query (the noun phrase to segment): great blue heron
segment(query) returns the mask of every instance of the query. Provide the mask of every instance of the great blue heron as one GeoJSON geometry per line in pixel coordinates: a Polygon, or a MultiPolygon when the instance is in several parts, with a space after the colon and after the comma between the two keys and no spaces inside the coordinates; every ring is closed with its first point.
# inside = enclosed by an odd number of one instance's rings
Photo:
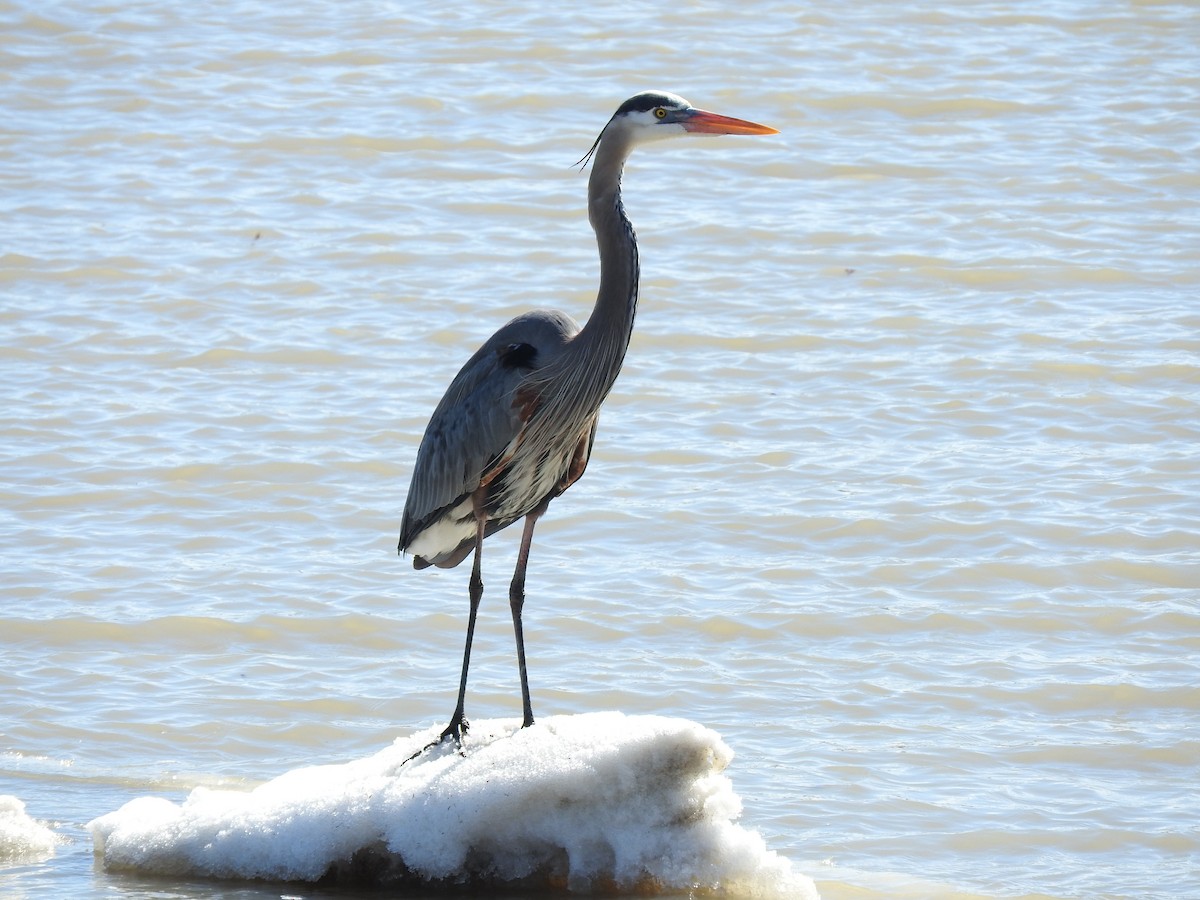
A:
{"type": "Polygon", "coordinates": [[[581,163],[593,162],[588,189],[588,214],[598,242],[601,281],[592,314],[581,329],[570,316],[555,310],[535,310],[518,316],[494,333],[462,367],[433,413],[421,442],[403,515],[398,551],[412,553],[415,568],[456,566],[474,549],[469,589],[470,607],[457,704],[441,740],[452,735],[458,743],[468,728],[464,703],[473,634],[482,591],[481,556],[484,538],[524,517],[525,522],[509,596],[515,632],[525,727],[533,723],[522,630],[525,576],[534,526],[551,502],[583,475],[592,447],[599,409],[619,373],[630,338],[638,297],[639,267],[635,234],[622,206],[620,180],[625,161],[635,146],[655,139],[691,134],[774,134],[776,129],[694,108],[682,97],[652,90],[635,95],[619,106],[581,163]]]}

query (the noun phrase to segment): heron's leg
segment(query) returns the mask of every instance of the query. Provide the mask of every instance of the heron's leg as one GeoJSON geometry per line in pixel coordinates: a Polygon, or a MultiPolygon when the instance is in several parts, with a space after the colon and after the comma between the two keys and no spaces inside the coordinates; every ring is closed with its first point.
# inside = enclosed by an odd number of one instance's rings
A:
{"type": "Polygon", "coordinates": [[[522,697],[524,718],[522,727],[528,727],[534,722],[527,676],[526,661],[523,636],[522,613],[524,602],[524,587],[527,565],[534,528],[537,520],[546,510],[549,502],[544,502],[526,516],[515,570],[509,594],[515,632],[522,697]]]}
{"type": "Polygon", "coordinates": [[[483,590],[483,584],[481,576],[481,556],[486,524],[486,516],[477,514],[477,525],[476,544],[469,586],[469,599],[470,603],[469,616],[457,703],[450,722],[440,737],[439,741],[453,735],[456,743],[461,743],[462,735],[467,732],[469,726],[464,714],[464,707],[470,657],[477,614],[483,590]]]}

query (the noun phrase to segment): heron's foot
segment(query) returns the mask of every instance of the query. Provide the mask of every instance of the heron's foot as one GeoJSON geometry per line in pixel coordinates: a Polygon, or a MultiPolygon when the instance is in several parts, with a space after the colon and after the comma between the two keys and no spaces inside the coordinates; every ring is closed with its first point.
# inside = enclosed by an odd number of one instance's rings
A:
{"type": "Polygon", "coordinates": [[[453,738],[456,747],[461,751],[462,747],[462,740],[469,730],[469,724],[465,717],[459,714],[453,717],[448,725],[436,741],[432,742],[429,746],[433,746],[441,743],[448,738],[453,738]]]}
{"type": "Polygon", "coordinates": [[[453,718],[448,726],[438,737],[415,752],[404,761],[403,765],[421,756],[431,749],[441,745],[449,738],[453,739],[456,748],[463,756],[462,740],[469,730],[469,724],[463,716],[459,715],[453,718]]]}

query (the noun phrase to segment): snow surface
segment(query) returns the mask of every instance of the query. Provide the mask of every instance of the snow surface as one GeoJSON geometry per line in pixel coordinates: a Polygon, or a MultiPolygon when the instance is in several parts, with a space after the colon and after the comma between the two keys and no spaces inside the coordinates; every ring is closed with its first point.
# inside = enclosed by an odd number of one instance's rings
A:
{"type": "Polygon", "coordinates": [[[547,718],[524,730],[516,719],[475,722],[460,752],[449,742],[418,753],[440,733],[440,727],[403,738],[373,756],[348,763],[298,768],[246,792],[196,788],[182,804],[144,796],[88,824],[106,869],[189,876],[355,884],[551,888],[579,891],[610,890],[664,893],[693,890],[748,897],[817,898],[815,886],[752,832],[735,823],[742,805],[724,771],[733,754],[717,733],[687,720],[611,713],[547,718]]]}
{"type": "Polygon", "coordinates": [[[58,839],[55,833],[26,814],[24,804],[16,797],[9,795],[0,795],[0,863],[10,863],[38,861],[53,855],[58,839]]]}

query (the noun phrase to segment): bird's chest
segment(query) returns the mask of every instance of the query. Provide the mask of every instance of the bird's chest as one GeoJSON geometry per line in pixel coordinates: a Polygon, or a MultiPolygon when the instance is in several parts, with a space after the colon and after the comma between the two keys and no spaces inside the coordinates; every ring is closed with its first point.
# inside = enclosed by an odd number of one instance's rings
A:
{"type": "Polygon", "coordinates": [[[520,446],[489,487],[489,504],[493,515],[504,518],[524,515],[544,500],[558,495],[570,481],[569,477],[580,439],[577,433],[568,438],[554,440],[544,447],[523,452],[520,446]]]}

